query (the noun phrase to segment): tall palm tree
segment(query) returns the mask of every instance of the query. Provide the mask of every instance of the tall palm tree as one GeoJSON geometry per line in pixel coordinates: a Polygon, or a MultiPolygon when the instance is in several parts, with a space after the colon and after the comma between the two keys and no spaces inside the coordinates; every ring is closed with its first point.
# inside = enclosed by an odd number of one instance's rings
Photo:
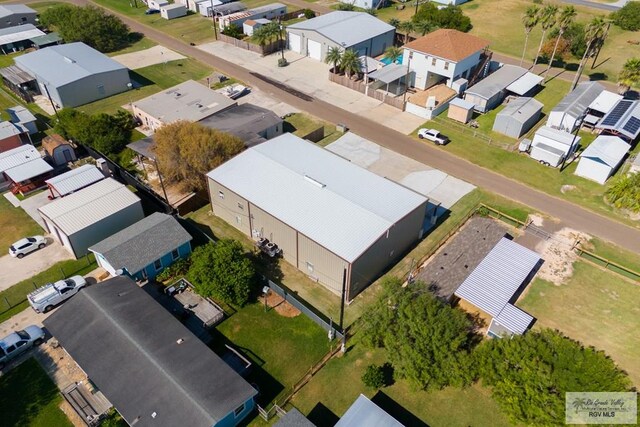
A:
{"type": "Polygon", "coordinates": [[[362,64],[357,52],[351,49],[347,49],[342,55],[341,61],[340,65],[345,72],[347,77],[350,78],[354,74],[361,72],[362,68],[362,64]]]}
{"type": "Polygon", "coordinates": [[[572,6],[565,6],[561,11],[557,21],[559,33],[555,43],[553,52],[547,68],[545,71],[545,75],[548,73],[553,63],[559,42],[562,37],[567,30],[574,21],[577,14],[576,9],[572,6]]]}
{"type": "Polygon", "coordinates": [[[415,28],[415,24],[411,21],[403,21],[398,25],[398,29],[399,31],[404,33],[404,44],[408,43],[408,41],[410,34],[415,28]]]}
{"type": "Polygon", "coordinates": [[[394,63],[403,56],[403,49],[399,47],[391,46],[385,50],[383,58],[388,60],[391,62],[389,63],[394,63]]]}
{"type": "Polygon", "coordinates": [[[423,20],[425,21],[421,21],[414,23],[413,24],[414,27],[413,30],[419,33],[423,36],[437,29],[437,25],[427,20],[423,20]]]}
{"type": "Polygon", "coordinates": [[[607,23],[600,17],[594,17],[590,23],[585,28],[585,39],[586,49],[582,57],[572,85],[571,90],[575,88],[581,76],[586,59],[593,54],[595,45],[604,35],[607,23]]]}
{"type": "Polygon", "coordinates": [[[334,47],[329,48],[325,57],[325,62],[329,64],[333,64],[333,72],[337,74],[339,71],[337,66],[341,63],[342,57],[342,52],[339,47],[332,46],[334,47]]]}
{"type": "Polygon", "coordinates": [[[556,23],[556,19],[558,11],[558,6],[554,5],[546,5],[540,12],[539,23],[542,29],[542,33],[537,53],[534,61],[533,68],[536,65],[544,42],[547,31],[551,29],[556,23]]]}
{"type": "Polygon", "coordinates": [[[629,58],[625,63],[618,77],[619,92],[622,94],[626,93],[632,86],[637,86],[640,82],[640,58],[629,58]]]}
{"type": "Polygon", "coordinates": [[[595,69],[597,59],[604,44],[607,38],[611,24],[612,23],[608,21],[606,30],[605,30],[603,35],[597,40],[596,41],[593,49],[594,49],[593,61],[591,65],[591,69],[595,69]]]}
{"type": "Polygon", "coordinates": [[[531,32],[538,24],[540,16],[540,7],[534,5],[527,8],[522,18],[522,22],[524,26],[525,34],[525,41],[522,55],[521,59],[520,66],[522,66],[526,52],[527,47],[529,38],[531,32]]]}

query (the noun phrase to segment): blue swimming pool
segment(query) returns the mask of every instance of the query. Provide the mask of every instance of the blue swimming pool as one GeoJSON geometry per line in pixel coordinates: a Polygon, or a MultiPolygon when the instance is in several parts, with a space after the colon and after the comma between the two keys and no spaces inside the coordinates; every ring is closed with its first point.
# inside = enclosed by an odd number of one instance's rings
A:
{"type": "MultiPolygon", "coordinates": [[[[391,62],[392,61],[388,58],[381,58],[379,61],[386,65],[389,65],[391,62]]],[[[402,64],[402,62],[403,58],[401,56],[396,62],[396,64],[402,64]]]]}

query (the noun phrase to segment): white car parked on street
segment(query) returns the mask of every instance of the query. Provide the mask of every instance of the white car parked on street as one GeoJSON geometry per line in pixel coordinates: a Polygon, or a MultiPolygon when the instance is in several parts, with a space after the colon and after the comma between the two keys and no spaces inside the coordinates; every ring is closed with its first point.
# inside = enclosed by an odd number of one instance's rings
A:
{"type": "Polygon", "coordinates": [[[44,236],[33,236],[24,238],[12,244],[9,250],[9,254],[13,257],[22,258],[27,254],[34,251],[39,249],[43,249],[46,245],[46,240],[44,236]]]}
{"type": "Polygon", "coordinates": [[[427,139],[434,142],[438,145],[444,145],[448,143],[449,139],[438,131],[434,129],[421,128],[418,132],[418,137],[421,139],[427,139]]]}

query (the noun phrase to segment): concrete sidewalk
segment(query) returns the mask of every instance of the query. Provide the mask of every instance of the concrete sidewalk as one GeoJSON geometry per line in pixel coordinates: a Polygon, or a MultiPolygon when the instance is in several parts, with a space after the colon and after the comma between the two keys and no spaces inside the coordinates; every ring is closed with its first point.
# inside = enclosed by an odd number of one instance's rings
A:
{"type": "Polygon", "coordinates": [[[198,48],[251,70],[258,78],[262,77],[276,81],[303,93],[372,120],[404,134],[409,134],[423,123],[425,119],[407,113],[360,93],[329,81],[328,76],[330,65],[300,55],[290,51],[286,51],[285,56],[290,63],[287,67],[280,68],[276,66],[280,53],[262,57],[258,54],[219,41],[200,45],[198,48]]]}

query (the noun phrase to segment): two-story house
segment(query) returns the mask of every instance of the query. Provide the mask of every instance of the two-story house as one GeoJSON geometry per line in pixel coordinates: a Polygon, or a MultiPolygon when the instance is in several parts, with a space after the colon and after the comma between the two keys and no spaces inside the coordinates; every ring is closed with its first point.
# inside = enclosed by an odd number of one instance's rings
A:
{"type": "Polygon", "coordinates": [[[460,78],[469,79],[487,57],[486,52],[489,42],[481,38],[452,29],[439,29],[405,45],[402,63],[408,65],[412,75],[411,85],[420,90],[425,90],[439,83],[444,83],[449,87],[453,87],[453,83],[460,78]]]}

